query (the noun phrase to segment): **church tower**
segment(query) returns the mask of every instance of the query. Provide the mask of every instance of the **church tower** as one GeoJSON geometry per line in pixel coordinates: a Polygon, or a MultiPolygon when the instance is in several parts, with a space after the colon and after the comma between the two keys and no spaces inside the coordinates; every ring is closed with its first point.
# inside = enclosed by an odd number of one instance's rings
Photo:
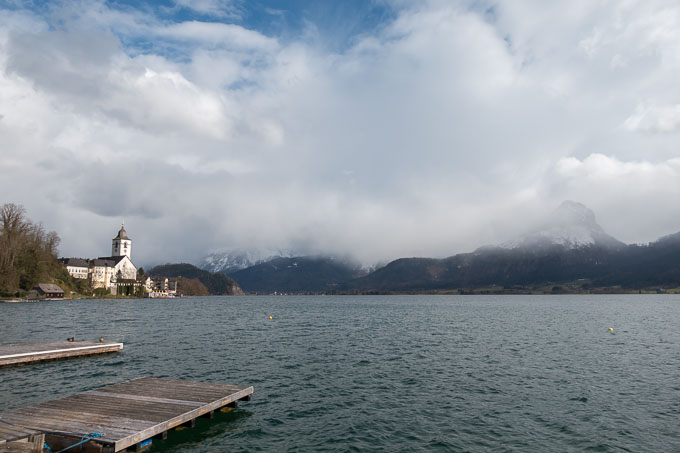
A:
{"type": "Polygon", "coordinates": [[[124,227],[124,220],[118,234],[112,241],[112,256],[126,256],[131,259],[131,246],[132,240],[128,237],[124,227]]]}

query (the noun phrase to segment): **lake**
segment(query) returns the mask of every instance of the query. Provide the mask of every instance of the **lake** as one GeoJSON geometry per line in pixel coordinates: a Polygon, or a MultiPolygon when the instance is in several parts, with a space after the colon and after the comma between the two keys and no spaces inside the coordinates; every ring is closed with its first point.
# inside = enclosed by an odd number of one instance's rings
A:
{"type": "Polygon", "coordinates": [[[0,305],[0,344],[75,339],[123,341],[126,349],[119,353],[0,369],[0,412],[143,376],[254,385],[254,399],[213,420],[199,419],[196,429],[170,432],[167,441],[154,440],[152,452],[288,451],[423,451],[521,451],[680,451],[680,296],[660,295],[564,296],[355,296],[215,297],[168,300],[84,300],[0,305]]]}

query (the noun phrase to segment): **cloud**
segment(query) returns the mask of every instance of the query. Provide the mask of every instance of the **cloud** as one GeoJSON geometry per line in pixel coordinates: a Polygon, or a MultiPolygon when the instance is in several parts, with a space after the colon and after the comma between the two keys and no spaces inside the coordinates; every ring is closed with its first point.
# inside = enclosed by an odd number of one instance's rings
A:
{"type": "Polygon", "coordinates": [[[212,47],[220,47],[243,50],[276,50],[278,44],[276,40],[265,36],[255,31],[249,30],[237,25],[212,22],[189,21],[156,28],[155,33],[159,36],[167,38],[191,41],[197,42],[212,47]]]}
{"type": "Polygon", "coordinates": [[[563,158],[558,161],[554,171],[546,181],[546,192],[554,192],[560,196],[566,195],[579,199],[588,200],[590,205],[594,208],[606,229],[622,240],[630,242],[648,242],[666,234],[679,231],[680,208],[675,201],[680,195],[680,158],[674,158],[663,161],[653,162],[645,160],[625,161],[599,153],[594,153],[583,159],[572,158],[563,158]]]}
{"type": "Polygon", "coordinates": [[[174,0],[174,3],[179,7],[189,9],[200,13],[218,16],[221,17],[230,17],[237,16],[237,10],[234,0],[174,0]]]}
{"type": "Polygon", "coordinates": [[[634,132],[638,131],[642,132],[659,133],[668,133],[677,131],[680,127],[680,104],[677,105],[665,106],[645,107],[641,105],[637,108],[635,113],[626,119],[624,123],[624,127],[634,132]]]}
{"type": "MultiPolygon", "coordinates": [[[[368,264],[404,256],[445,256],[512,238],[530,218],[552,210],[564,199],[576,199],[593,208],[604,227],[622,240],[641,243],[680,229],[678,155],[674,134],[678,126],[677,70],[680,65],[679,8],[672,2],[536,4],[522,1],[450,2],[391,2],[394,14],[329,51],[302,28],[294,39],[269,36],[234,20],[209,18],[212,22],[171,20],[140,9],[117,9],[102,2],[61,3],[48,11],[13,10],[0,12],[0,200],[25,204],[33,218],[60,232],[63,254],[89,256],[104,254],[122,216],[134,241],[137,263],[197,260],[212,248],[291,249],[301,253],[349,254],[368,264]]],[[[230,11],[234,4],[207,2],[193,7],[199,12],[230,11]]]]}

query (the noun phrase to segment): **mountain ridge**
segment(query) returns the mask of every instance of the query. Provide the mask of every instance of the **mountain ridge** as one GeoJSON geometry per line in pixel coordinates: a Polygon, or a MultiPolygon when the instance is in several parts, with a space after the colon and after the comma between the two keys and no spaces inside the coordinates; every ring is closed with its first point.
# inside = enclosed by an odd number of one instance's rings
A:
{"type": "Polygon", "coordinates": [[[462,291],[487,287],[511,289],[521,292],[536,286],[568,285],[584,292],[596,287],[643,288],[657,286],[680,287],[680,232],[664,236],[646,245],[627,245],[607,233],[597,222],[594,212],[581,203],[566,200],[538,226],[515,240],[496,245],[487,245],[467,253],[461,253],[444,258],[398,258],[379,268],[370,271],[351,261],[322,256],[276,257],[230,273],[245,290],[254,293],[276,293],[421,292],[462,291]]]}
{"type": "Polygon", "coordinates": [[[235,272],[229,275],[240,283],[244,290],[255,293],[283,293],[326,292],[337,290],[342,283],[361,276],[363,271],[360,265],[351,261],[322,256],[303,256],[290,258],[280,257],[235,272]]]}

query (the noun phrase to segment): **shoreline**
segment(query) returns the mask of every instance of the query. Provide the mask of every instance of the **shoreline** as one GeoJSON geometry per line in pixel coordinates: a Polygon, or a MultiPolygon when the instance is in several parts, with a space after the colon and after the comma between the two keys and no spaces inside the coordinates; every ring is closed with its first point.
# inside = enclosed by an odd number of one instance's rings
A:
{"type": "MultiPolygon", "coordinates": [[[[329,297],[336,296],[486,296],[490,295],[537,296],[556,296],[565,295],[582,296],[603,295],[680,295],[680,288],[637,289],[605,288],[599,288],[586,291],[573,291],[563,290],[549,291],[537,289],[525,290],[480,288],[478,289],[427,291],[366,291],[326,292],[247,293],[240,296],[251,297],[262,297],[319,296],[329,297]]],[[[180,298],[148,298],[129,296],[115,296],[109,295],[102,297],[94,297],[90,296],[80,297],[33,299],[9,298],[0,298],[0,303],[33,303],[57,301],[92,300],[104,300],[147,299],[152,300],[182,299],[198,297],[239,297],[236,295],[217,294],[219,295],[193,296],[184,296],[180,298]]]]}

